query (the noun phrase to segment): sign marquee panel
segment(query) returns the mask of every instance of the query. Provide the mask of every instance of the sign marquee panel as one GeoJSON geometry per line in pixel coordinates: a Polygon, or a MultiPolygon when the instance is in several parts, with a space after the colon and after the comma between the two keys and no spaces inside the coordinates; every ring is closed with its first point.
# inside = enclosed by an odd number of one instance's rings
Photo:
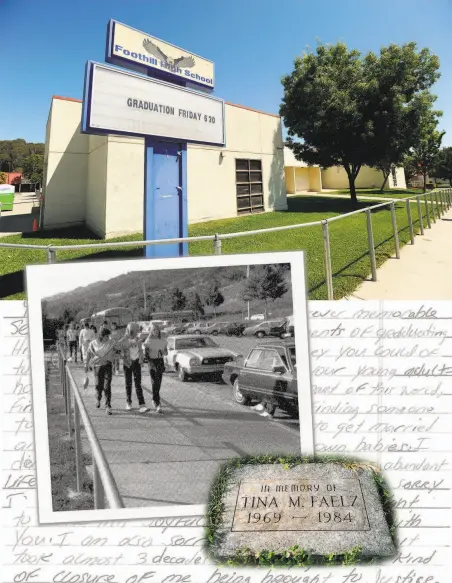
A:
{"type": "Polygon", "coordinates": [[[109,22],[108,31],[106,57],[107,62],[127,67],[127,64],[138,65],[156,74],[166,74],[183,81],[188,81],[212,89],[214,88],[214,66],[213,62],[147,34],[113,20],[109,22]]]}
{"type": "Polygon", "coordinates": [[[88,62],[83,104],[82,131],[86,133],[119,133],[158,137],[177,140],[223,146],[225,142],[224,115],[224,101],[217,98],[136,74],[119,70],[109,66],[88,62]]]}

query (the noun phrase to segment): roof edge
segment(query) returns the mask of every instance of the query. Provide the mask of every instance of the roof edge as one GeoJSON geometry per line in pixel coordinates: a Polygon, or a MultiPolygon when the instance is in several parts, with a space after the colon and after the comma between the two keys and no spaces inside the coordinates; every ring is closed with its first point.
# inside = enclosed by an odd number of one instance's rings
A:
{"type": "Polygon", "coordinates": [[[63,100],[75,102],[82,103],[82,100],[80,99],[68,97],[60,96],[53,95],[55,96],[52,96],[52,100],[58,99],[59,100],[63,100]]]}
{"type": "Polygon", "coordinates": [[[279,119],[282,117],[280,115],[266,112],[245,106],[243,105],[237,104],[230,102],[225,102],[226,105],[229,105],[235,107],[240,108],[251,111],[257,113],[274,117],[275,117],[279,119]]]}

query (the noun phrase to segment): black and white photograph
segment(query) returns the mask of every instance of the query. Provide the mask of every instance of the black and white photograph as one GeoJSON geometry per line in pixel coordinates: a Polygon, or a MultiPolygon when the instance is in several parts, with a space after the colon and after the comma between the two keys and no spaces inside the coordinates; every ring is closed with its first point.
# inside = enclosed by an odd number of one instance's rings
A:
{"type": "Polygon", "coordinates": [[[27,267],[39,516],[40,523],[147,517],[195,515],[204,511],[212,482],[220,466],[232,458],[248,456],[313,454],[313,436],[304,257],[302,251],[281,253],[96,262],[82,262],[27,267]]]}

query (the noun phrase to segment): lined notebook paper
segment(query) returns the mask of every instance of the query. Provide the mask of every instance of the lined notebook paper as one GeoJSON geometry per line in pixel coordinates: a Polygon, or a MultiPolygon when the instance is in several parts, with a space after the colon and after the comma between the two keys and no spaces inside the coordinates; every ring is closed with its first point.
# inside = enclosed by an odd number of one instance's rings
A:
{"type": "Polygon", "coordinates": [[[219,567],[206,560],[202,550],[202,517],[158,518],[141,521],[92,523],[39,527],[37,514],[34,441],[31,396],[31,375],[28,351],[27,309],[24,302],[0,302],[1,464],[1,582],[72,583],[142,583],[146,582],[273,583],[448,583],[452,577],[451,541],[452,509],[451,493],[452,429],[452,303],[386,302],[311,302],[309,306],[312,368],[312,383],[316,452],[326,454],[351,455],[380,465],[393,491],[400,545],[398,555],[381,565],[331,567],[299,569],[247,569],[219,567]]]}

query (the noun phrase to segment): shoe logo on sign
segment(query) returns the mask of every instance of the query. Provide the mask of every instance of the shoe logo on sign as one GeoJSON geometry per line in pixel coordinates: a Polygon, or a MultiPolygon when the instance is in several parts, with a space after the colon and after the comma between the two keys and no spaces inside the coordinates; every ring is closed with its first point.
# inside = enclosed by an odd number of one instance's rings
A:
{"type": "Polygon", "coordinates": [[[143,39],[143,46],[146,51],[155,57],[159,58],[162,62],[162,64],[174,68],[178,67],[182,67],[191,68],[195,66],[195,59],[191,56],[182,56],[177,58],[173,58],[167,55],[152,41],[148,38],[143,39]]]}

